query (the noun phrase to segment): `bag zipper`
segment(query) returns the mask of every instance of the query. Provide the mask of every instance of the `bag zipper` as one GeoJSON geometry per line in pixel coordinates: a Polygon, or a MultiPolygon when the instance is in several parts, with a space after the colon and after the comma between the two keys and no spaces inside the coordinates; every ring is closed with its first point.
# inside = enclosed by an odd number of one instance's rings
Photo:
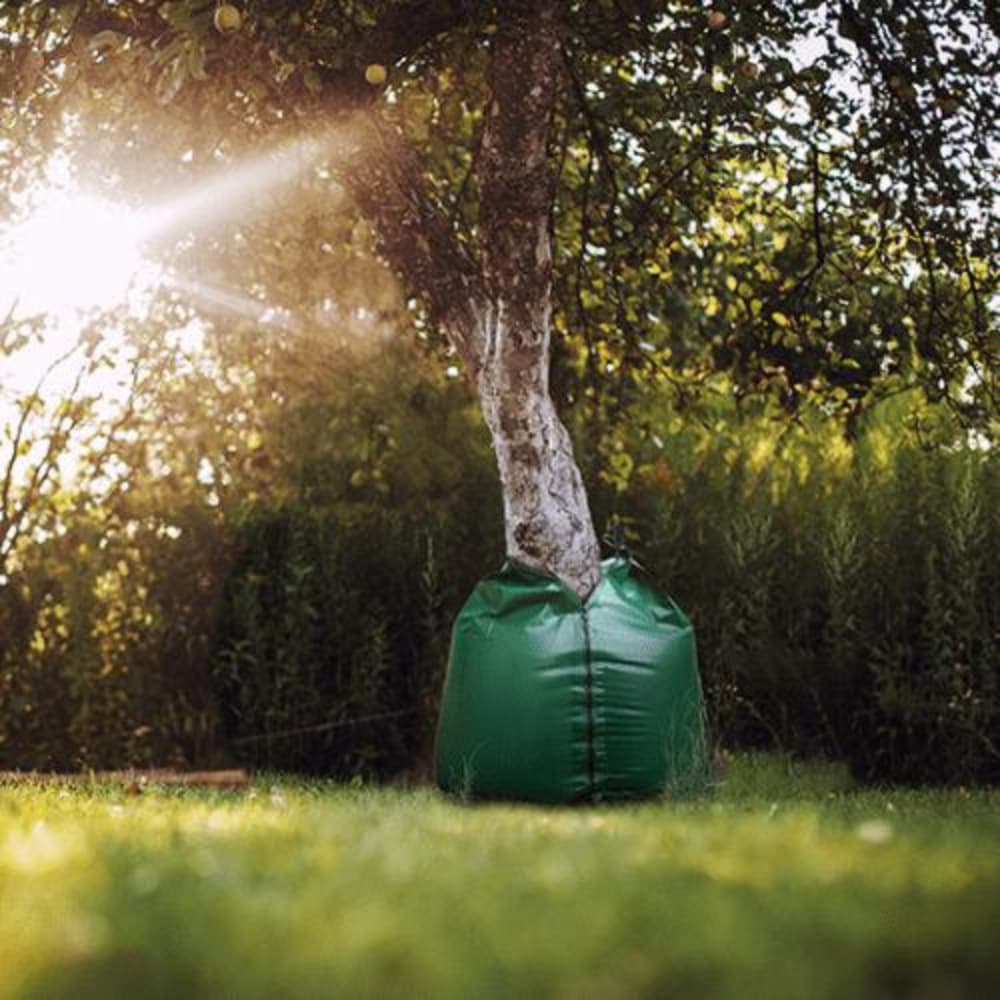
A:
{"type": "Polygon", "coordinates": [[[592,802],[596,797],[595,727],[594,718],[593,683],[593,669],[590,628],[587,608],[583,605],[581,612],[583,627],[586,677],[585,683],[586,699],[587,725],[589,797],[592,802]]]}

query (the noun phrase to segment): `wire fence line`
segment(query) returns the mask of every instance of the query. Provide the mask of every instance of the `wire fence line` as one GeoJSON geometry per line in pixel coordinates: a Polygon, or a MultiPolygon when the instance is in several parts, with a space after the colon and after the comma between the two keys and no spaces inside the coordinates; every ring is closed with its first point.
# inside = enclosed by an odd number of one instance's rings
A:
{"type": "Polygon", "coordinates": [[[238,745],[261,742],[269,740],[328,731],[339,728],[412,715],[418,712],[418,708],[412,708],[347,719],[339,719],[308,726],[240,737],[231,740],[231,744],[238,745]]]}

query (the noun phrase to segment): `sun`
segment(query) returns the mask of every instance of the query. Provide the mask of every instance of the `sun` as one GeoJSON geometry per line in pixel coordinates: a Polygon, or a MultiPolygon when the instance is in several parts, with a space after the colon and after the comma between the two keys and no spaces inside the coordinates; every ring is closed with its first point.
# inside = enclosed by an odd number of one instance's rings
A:
{"type": "Polygon", "coordinates": [[[13,310],[18,316],[65,320],[98,308],[110,308],[127,302],[131,290],[149,276],[150,264],[143,257],[143,243],[149,228],[143,216],[121,205],[81,191],[55,188],[38,192],[32,199],[32,208],[21,221],[0,230],[0,314],[5,315],[13,310]]]}
{"type": "MultiPolygon", "coordinates": [[[[40,318],[64,334],[78,330],[87,312],[127,305],[136,311],[147,306],[156,287],[201,287],[198,283],[172,282],[168,268],[154,257],[154,244],[163,250],[187,232],[217,227],[243,217],[248,203],[258,201],[263,192],[279,189],[316,167],[342,143],[345,132],[328,131],[263,151],[161,201],[137,211],[80,188],[65,158],[58,155],[47,165],[38,186],[28,191],[24,201],[17,205],[15,219],[7,223],[0,219],[0,325],[10,314],[19,319],[40,318]]],[[[218,308],[226,298],[225,294],[210,296],[218,308]]]]}

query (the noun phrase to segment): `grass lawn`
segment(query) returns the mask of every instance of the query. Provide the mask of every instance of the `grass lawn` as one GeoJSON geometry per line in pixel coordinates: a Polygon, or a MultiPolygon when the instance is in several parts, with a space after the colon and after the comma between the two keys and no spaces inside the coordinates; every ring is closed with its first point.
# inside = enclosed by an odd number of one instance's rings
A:
{"type": "Polygon", "coordinates": [[[361,788],[261,778],[250,792],[149,791],[133,798],[111,788],[0,788],[0,996],[85,998],[300,997],[736,997],[745,998],[988,997],[1000,995],[1000,791],[858,791],[837,767],[791,764],[773,757],[735,758],[714,798],[704,801],[577,809],[455,804],[428,790],[361,788]]]}

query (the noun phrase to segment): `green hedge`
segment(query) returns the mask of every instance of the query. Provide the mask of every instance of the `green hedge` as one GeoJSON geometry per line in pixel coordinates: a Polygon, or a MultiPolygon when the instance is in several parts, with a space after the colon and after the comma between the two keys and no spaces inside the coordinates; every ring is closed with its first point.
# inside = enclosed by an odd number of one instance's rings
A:
{"type": "MultiPolygon", "coordinates": [[[[768,747],[846,760],[864,780],[969,781],[1000,779],[1000,665],[995,638],[1000,628],[1000,569],[989,553],[998,551],[998,464],[982,452],[928,453],[913,447],[900,450],[888,464],[858,456],[837,476],[821,463],[776,489],[781,469],[751,477],[706,467],[670,490],[655,479],[638,483],[616,513],[629,525],[636,556],[691,615],[695,623],[714,739],[728,747],[768,747]]],[[[253,519],[244,528],[245,557],[230,582],[231,608],[219,655],[230,684],[222,696],[240,734],[306,726],[330,713],[343,720],[417,708],[417,713],[261,747],[243,760],[296,769],[400,768],[427,750],[448,625],[475,572],[486,573],[501,554],[450,550],[428,570],[426,545],[435,537],[384,512],[357,513],[354,523],[287,509],[253,519]],[[460,577],[464,583],[442,598],[443,581],[460,577]]]]}
{"type": "Polygon", "coordinates": [[[774,497],[767,474],[749,487],[733,479],[694,477],[682,491],[668,496],[649,491],[638,497],[633,516],[647,533],[642,555],[696,622],[703,673],[716,739],[728,746],[771,746],[805,755],[819,754],[848,761],[857,775],[867,780],[968,781],[1000,779],[1000,584],[997,461],[979,452],[931,453],[910,447],[899,451],[887,468],[858,458],[837,479],[821,466],[774,497]]]}
{"type": "MultiPolygon", "coordinates": [[[[0,767],[65,768],[183,761],[202,764],[236,761],[256,766],[326,774],[386,776],[427,765],[451,619],[477,578],[494,569],[503,557],[496,485],[477,451],[465,489],[429,508],[401,509],[391,502],[258,504],[222,517],[192,510],[180,538],[117,535],[104,527],[42,545],[0,594],[0,767]],[[89,559],[73,558],[74,546],[91,545],[89,559]]],[[[726,441],[699,449],[680,439],[651,461],[638,462],[627,491],[594,490],[599,522],[614,512],[626,525],[635,554],[695,622],[713,735],[724,747],[766,747],[845,760],[863,780],[974,782],[1000,780],[1000,594],[999,465],[989,452],[858,445],[833,458],[811,447],[755,459],[752,442],[735,452],[726,441]]]]}
{"type": "Polygon", "coordinates": [[[446,632],[440,578],[434,554],[434,536],[408,525],[392,513],[375,509],[354,516],[290,508],[252,512],[239,527],[239,556],[229,578],[213,670],[227,741],[238,761],[263,767],[342,776],[387,774],[405,769],[429,740],[436,690],[440,683],[441,636],[446,632]]]}

